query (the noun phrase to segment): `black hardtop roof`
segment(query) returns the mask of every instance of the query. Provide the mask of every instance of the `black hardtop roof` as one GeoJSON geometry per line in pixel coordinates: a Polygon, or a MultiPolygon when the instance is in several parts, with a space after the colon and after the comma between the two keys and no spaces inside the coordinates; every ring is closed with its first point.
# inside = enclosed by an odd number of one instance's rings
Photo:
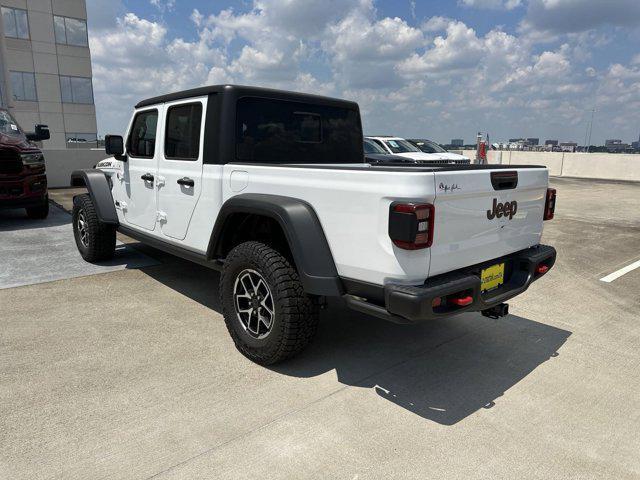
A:
{"type": "Polygon", "coordinates": [[[359,109],[356,102],[312,94],[250,86],[224,84],[222,85],[212,85],[171,93],[150,98],[140,101],[134,108],[138,108],[178,100],[212,94],[219,94],[235,96],[237,98],[244,96],[253,96],[295,101],[335,106],[351,109],[359,109]]]}

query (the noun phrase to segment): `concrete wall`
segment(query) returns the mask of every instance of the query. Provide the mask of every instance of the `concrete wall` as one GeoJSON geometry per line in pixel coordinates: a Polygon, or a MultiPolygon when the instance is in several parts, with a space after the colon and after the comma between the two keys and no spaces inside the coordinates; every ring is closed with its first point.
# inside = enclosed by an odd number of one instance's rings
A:
{"type": "Polygon", "coordinates": [[[562,175],[564,176],[621,180],[640,181],[640,154],[588,154],[564,153],[562,175]]]}
{"type": "MultiPolygon", "coordinates": [[[[517,165],[542,165],[548,168],[552,176],[560,176],[584,178],[634,181],[640,181],[640,154],[614,154],[546,152],[506,151],[488,151],[488,160],[490,164],[517,165]]],[[[470,158],[475,158],[475,151],[460,152],[470,158]]]]}
{"type": "MultiPolygon", "coordinates": [[[[548,167],[552,176],[561,176],[585,178],[636,181],[640,182],[640,155],[610,154],[594,154],[547,152],[489,151],[489,163],[493,164],[514,165],[543,165],[548,167]]],[[[108,158],[104,150],[96,149],[63,149],[59,150],[45,149],[44,152],[47,170],[48,185],[52,188],[69,186],[70,174],[74,169],[91,168],[99,161],[108,158]]],[[[474,158],[475,153],[471,151],[463,151],[470,158],[474,158]]]]}
{"type": "Polygon", "coordinates": [[[104,150],[94,149],[60,149],[56,150],[50,149],[43,150],[45,158],[48,186],[51,188],[66,187],[70,186],[70,176],[72,171],[78,169],[91,168],[100,161],[108,157],[104,150]]]}

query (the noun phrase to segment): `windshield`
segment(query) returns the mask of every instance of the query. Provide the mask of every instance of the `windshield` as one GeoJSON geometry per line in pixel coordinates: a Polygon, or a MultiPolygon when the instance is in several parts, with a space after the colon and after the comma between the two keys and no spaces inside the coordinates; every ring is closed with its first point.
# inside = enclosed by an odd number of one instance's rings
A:
{"type": "Polygon", "coordinates": [[[4,110],[0,110],[0,133],[3,134],[13,136],[25,136],[17,123],[9,113],[8,111],[4,110]]]}
{"type": "Polygon", "coordinates": [[[387,152],[381,147],[371,140],[365,138],[364,141],[364,150],[365,154],[387,154],[387,152]]]}
{"type": "Polygon", "coordinates": [[[422,152],[429,153],[446,153],[446,150],[439,145],[434,142],[427,140],[414,140],[413,142],[422,152]]]}
{"type": "Polygon", "coordinates": [[[420,150],[409,142],[405,140],[399,139],[391,139],[387,140],[383,140],[386,146],[390,149],[392,153],[401,153],[416,152],[420,152],[420,150]]]}

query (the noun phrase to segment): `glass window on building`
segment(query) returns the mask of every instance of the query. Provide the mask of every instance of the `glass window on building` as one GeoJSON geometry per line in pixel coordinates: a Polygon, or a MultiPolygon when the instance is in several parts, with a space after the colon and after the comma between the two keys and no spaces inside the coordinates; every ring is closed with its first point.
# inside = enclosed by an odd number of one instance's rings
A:
{"type": "Polygon", "coordinates": [[[14,100],[23,101],[37,101],[37,96],[35,80],[35,75],[31,72],[19,72],[11,71],[10,74],[12,92],[14,100]]]}
{"type": "Polygon", "coordinates": [[[90,78],[80,77],[60,76],[60,84],[62,100],[63,103],[94,104],[93,98],[92,83],[90,78]]]}
{"type": "Polygon", "coordinates": [[[88,46],[87,29],[87,25],[85,20],[58,16],[54,16],[54,26],[56,43],[77,46],[88,46]]]}
{"type": "Polygon", "coordinates": [[[1,8],[2,13],[5,36],[15,38],[26,39],[30,38],[29,34],[28,17],[26,10],[6,7],[1,8]]]}
{"type": "Polygon", "coordinates": [[[97,144],[97,135],[94,133],[73,133],[67,132],[65,135],[67,148],[96,148],[97,144]]]}

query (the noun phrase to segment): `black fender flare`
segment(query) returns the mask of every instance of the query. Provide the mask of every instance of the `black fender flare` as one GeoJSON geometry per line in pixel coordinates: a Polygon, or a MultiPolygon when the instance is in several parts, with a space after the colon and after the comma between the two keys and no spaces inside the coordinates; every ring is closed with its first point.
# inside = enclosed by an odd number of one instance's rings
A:
{"type": "Polygon", "coordinates": [[[214,258],[218,252],[225,225],[231,215],[239,213],[253,214],[268,217],[276,221],[282,229],[294,259],[303,288],[310,294],[326,296],[340,296],[345,292],[336,268],[335,263],[321,224],[315,211],[310,204],[300,199],[278,195],[246,193],[232,197],[223,204],[215,222],[207,253],[207,258],[214,258]]]}
{"type": "Polygon", "coordinates": [[[89,194],[96,208],[96,213],[100,222],[107,224],[119,225],[119,222],[107,176],[104,172],[96,169],[84,169],[73,171],[71,175],[71,186],[86,186],[89,194]]]}

